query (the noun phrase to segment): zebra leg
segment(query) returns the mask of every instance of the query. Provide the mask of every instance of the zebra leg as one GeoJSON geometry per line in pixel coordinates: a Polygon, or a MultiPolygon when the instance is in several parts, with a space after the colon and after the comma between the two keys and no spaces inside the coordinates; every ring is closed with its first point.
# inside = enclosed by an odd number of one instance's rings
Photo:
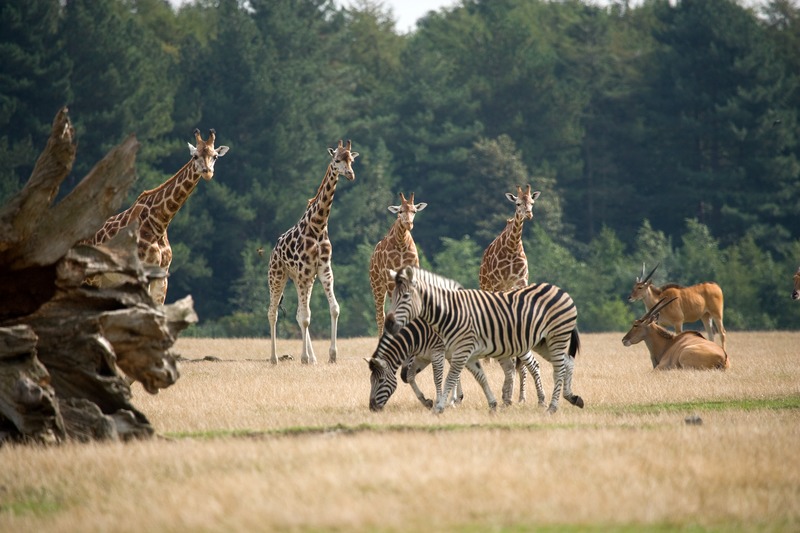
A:
{"type": "Polygon", "coordinates": [[[526,393],[527,375],[524,364],[518,356],[515,360],[515,366],[519,379],[520,388],[519,393],[519,403],[526,403],[526,393]]]}
{"type": "Polygon", "coordinates": [[[573,394],[571,387],[572,385],[572,379],[574,367],[574,360],[571,356],[567,355],[565,359],[564,389],[564,396],[567,401],[580,408],[584,408],[584,401],[580,396],[573,394]]]}
{"type": "Polygon", "coordinates": [[[544,407],[545,403],[545,397],[542,384],[539,364],[533,356],[532,352],[529,351],[518,358],[522,365],[519,370],[523,372],[523,367],[528,369],[534,380],[537,393],[538,403],[539,407],[544,407]]]}
{"type": "Polygon", "coordinates": [[[470,360],[466,366],[481,386],[487,399],[489,407],[492,411],[496,410],[497,405],[497,401],[489,386],[487,378],[482,368],[477,360],[470,360]]]}
{"type": "MultiPolygon", "coordinates": [[[[426,408],[431,409],[433,406],[433,400],[426,398],[421,390],[416,383],[416,375],[431,363],[428,361],[420,361],[420,357],[413,357],[408,369],[407,374],[408,382],[418,399],[426,408]]],[[[439,387],[441,387],[441,374],[440,376],[439,387]]]]}
{"type": "Polygon", "coordinates": [[[515,357],[504,357],[498,360],[504,373],[504,381],[502,391],[503,406],[510,406],[512,403],[512,399],[514,387],[514,377],[515,357]]]}
{"type": "MultiPolygon", "coordinates": [[[[541,375],[540,366],[537,360],[533,356],[532,352],[527,352],[531,356],[532,366],[534,370],[530,371],[533,378],[537,394],[538,404],[539,407],[545,407],[545,396],[541,379],[541,375]]],[[[520,391],[521,396],[523,391],[520,391]]]]}
{"type": "Polygon", "coordinates": [[[462,370],[466,364],[470,354],[466,354],[458,356],[454,354],[451,358],[451,362],[450,367],[443,391],[441,394],[437,394],[437,399],[434,412],[439,413],[443,412],[448,399],[458,384],[462,370]]]}

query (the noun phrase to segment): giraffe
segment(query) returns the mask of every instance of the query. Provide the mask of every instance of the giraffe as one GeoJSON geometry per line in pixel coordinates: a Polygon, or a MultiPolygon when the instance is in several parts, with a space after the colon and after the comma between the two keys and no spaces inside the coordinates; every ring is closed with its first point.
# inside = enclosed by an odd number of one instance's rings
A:
{"type": "MultiPolygon", "coordinates": [[[[224,156],[229,150],[229,146],[221,146],[215,149],[215,130],[211,129],[207,140],[203,141],[199,129],[194,129],[196,146],[188,143],[191,159],[171,177],[158,187],[142,192],[130,208],[107,219],[102,228],[87,242],[94,245],[102,244],[112,238],[122,229],[139,220],[137,247],[139,259],[146,265],[161,267],[167,275],[172,259],[172,252],[167,235],[167,229],[173,218],[194,190],[201,177],[207,181],[213,179],[215,163],[218,157],[224,156]]],[[[164,304],[168,284],[166,275],[150,281],[148,292],[157,304],[164,304]]],[[[97,284],[98,280],[89,283],[97,284]]]]}
{"type": "Polygon", "coordinates": [[[532,210],[533,204],[540,194],[539,190],[531,193],[529,184],[523,193],[521,187],[517,186],[517,197],[510,193],[505,194],[506,198],[516,205],[514,218],[508,219],[504,229],[484,251],[479,273],[479,286],[481,290],[496,291],[505,291],[528,286],[528,265],[521,238],[523,222],[532,218],[532,210]]]}
{"type": "Polygon", "coordinates": [[[334,293],[334,278],[331,266],[332,247],[328,235],[328,220],[336,186],[341,174],[349,181],[356,179],[351,164],[359,154],[351,151],[351,140],[344,147],[340,139],[337,149],[328,148],[331,161],[315,196],[309,200],[304,214],[297,223],[279,237],[270,257],[268,276],[270,294],[269,317],[272,343],[271,363],[277,364],[276,346],[277,336],[276,327],[278,310],[288,278],[294,282],[298,297],[298,307],[296,317],[303,341],[301,364],[316,364],[316,359],[309,334],[310,314],[310,299],[315,279],[319,277],[328,300],[331,319],[331,344],[329,352],[329,363],[335,363],[337,354],[336,337],[339,309],[334,293]]]}
{"type": "MultiPolygon", "coordinates": [[[[490,291],[505,291],[524,287],[528,285],[528,265],[521,238],[524,221],[532,219],[532,210],[534,201],[539,197],[540,191],[531,192],[531,188],[529,184],[524,192],[517,185],[517,197],[510,193],[505,193],[506,198],[516,206],[514,217],[508,219],[505,227],[486,249],[483,255],[479,273],[479,289],[490,291]]],[[[526,380],[525,367],[521,363],[521,359],[517,358],[516,367],[520,381],[520,402],[525,401],[525,384],[526,380]]],[[[542,390],[539,384],[540,376],[534,375],[537,385],[537,390],[542,390]]],[[[543,404],[542,397],[539,404],[543,404]]]]}
{"type": "Polygon", "coordinates": [[[401,205],[388,207],[389,212],[397,214],[397,218],[386,235],[376,246],[370,260],[369,273],[371,286],[375,302],[375,313],[379,338],[383,332],[385,313],[384,306],[387,293],[391,294],[395,284],[389,277],[387,273],[389,269],[399,271],[401,267],[408,265],[419,267],[419,259],[415,243],[411,234],[416,213],[428,206],[426,202],[415,204],[413,191],[407,201],[402,192],[399,194],[401,205]]]}

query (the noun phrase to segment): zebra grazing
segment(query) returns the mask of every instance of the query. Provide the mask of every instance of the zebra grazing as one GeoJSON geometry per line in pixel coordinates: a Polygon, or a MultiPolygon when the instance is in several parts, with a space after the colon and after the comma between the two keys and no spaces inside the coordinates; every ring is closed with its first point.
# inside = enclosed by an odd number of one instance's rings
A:
{"type": "MultiPolygon", "coordinates": [[[[432,362],[437,397],[442,392],[444,345],[439,337],[428,324],[420,320],[413,320],[394,335],[383,334],[379,339],[378,345],[371,359],[367,359],[371,373],[370,408],[374,412],[382,409],[397,387],[396,373],[401,364],[405,373],[408,363],[413,360],[413,371],[402,379],[411,386],[420,402],[429,409],[433,407],[433,401],[426,398],[417,385],[415,379],[416,373],[432,362]]],[[[457,398],[462,393],[456,391],[457,398]]]]}
{"type": "MultiPolygon", "coordinates": [[[[389,271],[395,283],[390,309],[385,320],[385,329],[394,335],[410,321],[419,318],[432,326],[444,342],[445,350],[451,354],[450,366],[443,394],[437,397],[435,408],[437,412],[443,411],[447,399],[452,392],[464,367],[481,357],[494,357],[502,363],[515,356],[521,358],[532,375],[536,375],[538,367],[529,350],[535,350],[552,364],[554,375],[554,390],[548,412],[553,413],[557,410],[560,393],[572,404],[582,408],[585,402],[571,391],[571,384],[575,358],[580,344],[577,326],[577,309],[571,297],[559,287],[546,283],[539,283],[511,291],[493,292],[474,290],[455,290],[443,288],[438,281],[442,277],[421,269],[407,266],[397,272],[389,271]]],[[[483,387],[490,407],[496,409],[497,402],[489,387],[483,387]]],[[[513,366],[506,363],[504,369],[513,389],[513,366]]],[[[503,392],[504,400],[511,395],[507,378],[503,392]]]]}
{"type": "MultiPolygon", "coordinates": [[[[444,345],[441,339],[427,323],[421,320],[413,320],[394,335],[384,334],[380,337],[378,345],[371,359],[366,359],[371,372],[370,410],[378,411],[383,408],[397,387],[396,370],[401,366],[401,378],[411,386],[420,402],[429,409],[433,407],[433,400],[426,398],[416,383],[416,375],[430,364],[433,368],[433,375],[437,398],[442,392],[442,388],[445,354],[444,345]]],[[[534,375],[540,405],[544,405],[544,395],[540,375],[534,375]]],[[[476,378],[480,384],[485,380],[480,362],[476,362],[475,369],[477,373],[476,378]]],[[[460,380],[455,389],[455,402],[459,403],[463,397],[460,380]]],[[[525,395],[524,383],[521,383],[520,397],[523,402],[525,395]]]]}

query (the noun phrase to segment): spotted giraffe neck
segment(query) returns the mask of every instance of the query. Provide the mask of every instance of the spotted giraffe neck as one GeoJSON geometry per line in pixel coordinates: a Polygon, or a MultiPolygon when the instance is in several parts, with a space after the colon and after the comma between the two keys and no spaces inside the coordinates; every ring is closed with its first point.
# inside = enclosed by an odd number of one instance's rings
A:
{"type": "Polygon", "coordinates": [[[507,219],[507,225],[503,232],[503,239],[505,247],[512,252],[516,252],[521,244],[522,229],[524,220],[522,217],[516,215],[511,219],[507,219]]]}
{"type": "Polygon", "coordinates": [[[200,173],[193,170],[192,161],[189,161],[170,178],[158,187],[141,193],[135,204],[148,204],[149,208],[148,218],[162,226],[154,229],[165,231],[169,224],[196,187],[200,179],[200,173]]]}
{"type": "Polygon", "coordinates": [[[314,198],[310,199],[307,209],[301,222],[305,222],[309,232],[317,234],[321,233],[326,229],[332,203],[338,181],[338,175],[334,169],[333,164],[330,164],[314,198]]]}
{"type": "Polygon", "coordinates": [[[412,246],[413,242],[409,228],[398,219],[397,218],[387,233],[388,241],[393,242],[398,250],[403,251],[407,250],[412,246]]]}

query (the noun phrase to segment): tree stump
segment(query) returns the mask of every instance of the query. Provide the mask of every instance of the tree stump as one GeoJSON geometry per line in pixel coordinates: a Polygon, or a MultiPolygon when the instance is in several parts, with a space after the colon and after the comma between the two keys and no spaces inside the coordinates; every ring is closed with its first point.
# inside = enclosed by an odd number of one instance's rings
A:
{"type": "Polygon", "coordinates": [[[68,195],[53,205],[59,186],[69,173],[76,154],[73,129],[65,107],[56,114],[48,143],[24,189],[0,210],[0,402],[0,442],[7,439],[45,443],[75,440],[122,439],[153,436],[154,431],[146,417],[132,405],[130,383],[137,380],[152,395],[174,383],[179,378],[176,357],[170,350],[179,332],[197,320],[190,296],[168,306],[157,306],[146,291],[150,278],[165,275],[161,269],[144,268],[137,256],[135,227],[129,227],[104,245],[96,247],[78,243],[94,234],[109,216],[116,212],[135,178],[134,163],[139,144],[133,135],[108,153],[68,195]],[[99,288],[86,284],[85,279],[100,275],[114,281],[99,288]]]}

